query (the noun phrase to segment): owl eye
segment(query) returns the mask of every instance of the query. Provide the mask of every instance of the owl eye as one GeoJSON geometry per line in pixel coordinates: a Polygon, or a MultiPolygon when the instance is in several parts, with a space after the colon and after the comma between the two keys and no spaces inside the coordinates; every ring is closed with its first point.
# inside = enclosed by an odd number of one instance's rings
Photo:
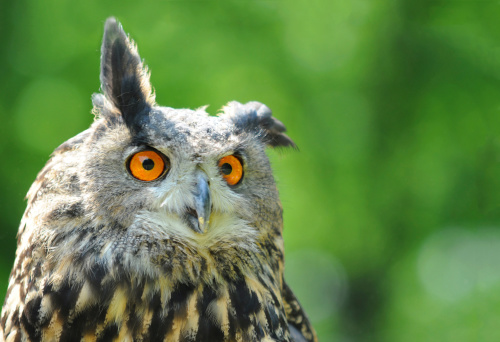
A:
{"type": "Polygon", "coordinates": [[[220,169],[220,171],[223,177],[229,185],[235,185],[240,182],[243,176],[243,169],[242,164],[239,158],[233,155],[229,155],[220,159],[218,164],[220,169]]]}
{"type": "Polygon", "coordinates": [[[159,153],[155,151],[151,150],[147,150],[136,153],[129,160],[128,165],[128,169],[131,175],[140,180],[145,181],[152,181],[157,179],[164,174],[169,167],[168,159],[159,153]]]}

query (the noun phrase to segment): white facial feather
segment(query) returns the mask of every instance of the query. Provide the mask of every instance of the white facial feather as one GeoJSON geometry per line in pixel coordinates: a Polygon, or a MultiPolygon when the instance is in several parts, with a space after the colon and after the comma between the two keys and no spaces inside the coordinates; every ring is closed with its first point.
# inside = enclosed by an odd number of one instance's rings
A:
{"type": "Polygon", "coordinates": [[[258,234],[257,230],[246,221],[233,215],[225,213],[212,213],[207,230],[202,234],[192,231],[178,215],[169,213],[164,211],[156,212],[143,211],[136,216],[136,220],[128,229],[128,234],[140,236],[147,234],[152,239],[158,240],[173,239],[188,246],[196,249],[201,252],[211,249],[240,248],[255,250],[255,244],[258,234]]]}

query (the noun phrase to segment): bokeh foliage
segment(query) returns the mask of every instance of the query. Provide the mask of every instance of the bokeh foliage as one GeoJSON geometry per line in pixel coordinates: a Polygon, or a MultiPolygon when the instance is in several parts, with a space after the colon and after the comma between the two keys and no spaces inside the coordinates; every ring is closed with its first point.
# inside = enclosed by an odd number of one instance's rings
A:
{"type": "Polygon", "coordinates": [[[500,341],[500,213],[500,3],[491,1],[364,0],[232,1],[153,1],[146,4],[135,1],[0,0],[0,116],[1,166],[0,295],[3,299],[15,251],[15,233],[25,205],[22,198],[54,148],[92,123],[90,95],[99,90],[99,50],[104,18],[115,15],[139,45],[139,51],[151,70],[158,103],[173,107],[198,107],[209,103],[212,114],[229,100],[265,102],[287,126],[300,151],[270,151],[284,207],[287,278],[307,309],[322,341],[500,341]]]}

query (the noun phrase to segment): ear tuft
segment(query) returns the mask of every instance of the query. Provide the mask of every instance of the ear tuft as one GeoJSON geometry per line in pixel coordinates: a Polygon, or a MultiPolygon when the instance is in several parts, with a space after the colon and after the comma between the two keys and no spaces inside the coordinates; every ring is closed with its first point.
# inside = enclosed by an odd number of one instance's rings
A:
{"type": "Polygon", "coordinates": [[[285,134],[286,128],[282,122],[272,116],[271,110],[264,104],[255,101],[244,104],[235,101],[229,103],[223,108],[224,114],[229,116],[237,128],[241,131],[261,131],[263,140],[269,147],[288,147],[297,148],[294,142],[285,134]]]}
{"type": "Polygon", "coordinates": [[[143,66],[139,55],[135,46],[132,41],[128,38],[121,25],[115,18],[111,17],[106,20],[103,41],[101,51],[101,73],[100,75],[101,87],[107,100],[115,107],[119,110],[123,117],[125,122],[129,128],[133,128],[141,121],[142,121],[154,104],[154,99],[149,81],[149,75],[147,71],[143,66]]]}

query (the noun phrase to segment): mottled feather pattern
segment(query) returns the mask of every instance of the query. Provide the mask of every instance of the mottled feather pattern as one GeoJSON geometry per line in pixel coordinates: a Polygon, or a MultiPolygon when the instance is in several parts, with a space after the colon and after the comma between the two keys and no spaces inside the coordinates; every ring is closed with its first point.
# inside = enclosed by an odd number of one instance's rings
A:
{"type": "Polygon", "coordinates": [[[16,256],[0,321],[0,340],[11,341],[169,341],[317,342],[314,331],[300,305],[283,279],[284,264],[282,208],[265,150],[266,146],[295,146],[285,132],[284,125],[272,117],[269,108],[257,102],[246,104],[231,102],[218,117],[209,116],[203,107],[196,110],[159,107],[154,102],[148,75],[135,46],[114,18],[106,22],[101,61],[101,81],[104,94],[93,95],[95,121],[91,127],[57,148],[29,190],[27,208],[20,224],[16,256]],[[126,164],[131,156],[142,150],[158,151],[168,162],[168,170],[156,180],[147,182],[133,178],[126,164]],[[227,155],[237,155],[244,168],[243,180],[232,187],[225,181],[218,166],[218,160],[227,155]],[[200,214],[199,200],[209,202],[207,224],[201,219],[196,227],[188,218],[200,214]],[[195,194],[201,185],[210,192],[203,198],[195,194]]]}

